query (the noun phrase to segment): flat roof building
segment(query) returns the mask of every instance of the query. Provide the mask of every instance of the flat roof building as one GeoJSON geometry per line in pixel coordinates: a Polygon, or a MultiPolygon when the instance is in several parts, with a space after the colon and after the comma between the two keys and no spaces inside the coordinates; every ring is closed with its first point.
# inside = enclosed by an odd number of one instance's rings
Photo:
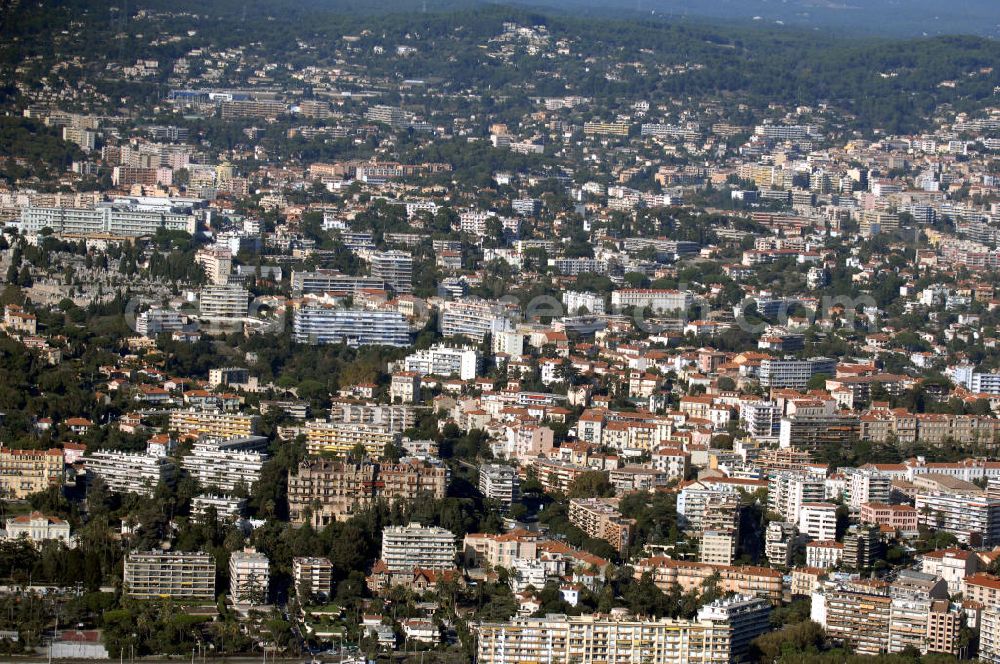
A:
{"type": "Polygon", "coordinates": [[[168,552],[158,551],[140,552],[130,552],[126,557],[124,565],[124,586],[128,595],[140,599],[158,599],[164,597],[215,601],[215,581],[216,567],[214,558],[210,554],[199,552],[168,552]]]}

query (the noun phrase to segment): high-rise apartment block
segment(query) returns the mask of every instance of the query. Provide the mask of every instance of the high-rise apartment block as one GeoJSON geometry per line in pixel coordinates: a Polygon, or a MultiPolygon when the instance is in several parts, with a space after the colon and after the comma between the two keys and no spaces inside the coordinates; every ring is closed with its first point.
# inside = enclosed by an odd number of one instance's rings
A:
{"type": "Polygon", "coordinates": [[[332,588],[332,564],[328,558],[320,557],[293,557],[292,562],[292,577],[296,593],[297,593],[302,604],[313,598],[323,599],[329,596],[332,588]]]}
{"type": "Polygon", "coordinates": [[[456,348],[439,344],[427,349],[419,350],[404,358],[404,366],[406,371],[424,375],[434,375],[445,377],[456,375],[462,380],[472,380],[476,378],[482,362],[482,355],[478,350],[466,347],[456,348]]]}
{"type": "Polygon", "coordinates": [[[705,606],[695,620],[669,619],[650,620],[638,619],[618,610],[609,615],[588,615],[580,616],[550,615],[543,618],[516,618],[506,623],[480,623],[473,626],[478,638],[477,661],[487,664],[507,664],[515,662],[605,662],[609,664],[630,664],[636,662],[655,664],[679,664],[695,662],[702,664],[727,664],[738,659],[751,640],[766,629],[769,607],[750,598],[739,597],[705,606]]]}
{"type": "Polygon", "coordinates": [[[248,314],[249,292],[243,287],[232,285],[211,285],[202,288],[199,297],[199,318],[207,320],[224,320],[245,318],[248,314]]]}
{"type": "Polygon", "coordinates": [[[449,530],[433,526],[423,526],[418,523],[411,523],[406,526],[390,526],[383,529],[381,558],[390,572],[409,572],[415,568],[428,569],[453,569],[456,563],[456,536],[449,530]]]}
{"type": "Polygon", "coordinates": [[[181,436],[190,435],[222,440],[249,437],[256,433],[259,423],[259,416],[255,415],[217,411],[199,410],[194,409],[184,410],[177,409],[170,411],[169,420],[169,429],[181,436]]]}
{"type": "Polygon", "coordinates": [[[241,551],[236,551],[231,554],[229,566],[230,588],[230,597],[234,603],[246,605],[258,605],[265,604],[267,600],[270,577],[270,568],[268,558],[250,547],[241,551]]]}
{"type": "Polygon", "coordinates": [[[412,293],[413,259],[412,255],[402,251],[373,252],[370,257],[372,277],[383,281],[388,285],[398,294],[412,293]]]}
{"type": "Polygon", "coordinates": [[[635,523],[634,520],[623,517],[617,508],[617,502],[612,499],[590,498],[577,498],[570,501],[569,512],[569,519],[571,523],[585,532],[588,536],[605,540],[618,551],[623,552],[627,550],[635,523]]]}
{"type": "Polygon", "coordinates": [[[165,597],[211,601],[215,600],[215,582],[216,566],[214,558],[207,553],[195,552],[176,552],[150,551],[148,552],[131,552],[126,557],[124,565],[124,587],[129,596],[141,599],[157,599],[165,597]]]}
{"type": "Polygon", "coordinates": [[[519,478],[515,467],[499,464],[484,464],[480,466],[479,481],[479,489],[487,499],[496,501],[507,508],[519,499],[519,478]]]}
{"type": "Polygon", "coordinates": [[[342,309],[319,307],[309,307],[298,310],[295,314],[293,324],[293,338],[298,343],[318,344],[345,343],[350,346],[380,345],[402,347],[409,346],[411,342],[409,327],[403,314],[397,311],[386,310],[342,309]]]}
{"type": "Polygon", "coordinates": [[[148,452],[134,453],[112,450],[102,450],[84,458],[87,472],[102,479],[110,491],[117,493],[131,493],[149,497],[153,496],[159,484],[172,482],[176,474],[176,469],[173,463],[166,457],[148,452]]]}
{"type": "Polygon", "coordinates": [[[311,420],[304,425],[308,452],[315,455],[326,453],[338,455],[345,455],[353,451],[359,444],[370,458],[381,458],[387,445],[400,443],[401,435],[385,426],[370,425],[354,423],[331,422],[320,420],[311,420]]]}
{"type": "Polygon", "coordinates": [[[228,491],[232,491],[237,485],[243,485],[248,491],[259,481],[263,466],[269,456],[263,451],[267,446],[267,438],[260,436],[251,436],[226,440],[202,439],[195,442],[190,453],[181,459],[181,464],[191,477],[197,480],[201,486],[228,491]]]}
{"type": "Polygon", "coordinates": [[[511,318],[518,314],[517,308],[503,303],[469,299],[444,302],[441,307],[440,322],[442,336],[446,337],[465,336],[480,343],[487,334],[495,336],[500,333],[514,331],[514,325],[511,318]]]}
{"type": "Polygon", "coordinates": [[[765,359],[761,361],[758,377],[763,388],[782,388],[805,389],[811,377],[821,374],[832,376],[836,373],[836,360],[829,358],[818,357],[804,360],[790,359],[765,359]]]}

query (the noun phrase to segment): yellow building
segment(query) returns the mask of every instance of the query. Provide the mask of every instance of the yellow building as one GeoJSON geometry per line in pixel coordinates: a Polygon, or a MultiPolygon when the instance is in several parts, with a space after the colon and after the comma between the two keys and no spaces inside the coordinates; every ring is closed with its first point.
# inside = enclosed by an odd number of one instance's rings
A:
{"type": "Polygon", "coordinates": [[[223,439],[244,437],[256,434],[259,418],[255,415],[207,411],[185,410],[175,410],[170,413],[169,428],[181,435],[204,435],[211,438],[223,439]]]}
{"type": "Polygon", "coordinates": [[[326,453],[345,455],[349,453],[358,445],[364,447],[367,455],[373,458],[381,458],[387,444],[398,444],[402,436],[398,433],[394,433],[386,427],[351,423],[340,423],[312,420],[305,425],[307,453],[316,455],[326,453]]]}
{"type": "Polygon", "coordinates": [[[588,122],[584,124],[584,133],[587,135],[601,135],[624,136],[628,136],[630,128],[629,123],[620,122],[612,123],[588,122]]]}
{"type": "Polygon", "coordinates": [[[32,494],[46,490],[51,486],[57,486],[62,483],[64,463],[62,450],[56,448],[45,450],[23,450],[0,447],[0,494],[3,498],[21,500],[32,494]]]}

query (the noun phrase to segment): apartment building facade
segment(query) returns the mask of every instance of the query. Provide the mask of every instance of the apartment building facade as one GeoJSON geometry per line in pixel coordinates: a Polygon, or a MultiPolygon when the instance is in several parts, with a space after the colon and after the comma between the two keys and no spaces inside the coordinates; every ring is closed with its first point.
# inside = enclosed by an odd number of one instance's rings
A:
{"type": "Polygon", "coordinates": [[[877,584],[852,584],[843,586],[832,586],[812,595],[812,619],[825,628],[830,638],[848,645],[856,654],[877,655],[887,651],[892,600],[885,587],[877,584]]]}
{"type": "Polygon", "coordinates": [[[634,566],[635,579],[641,579],[644,573],[650,573],[655,584],[665,592],[677,586],[684,592],[701,589],[707,580],[717,575],[719,588],[722,592],[761,597],[776,605],[782,601],[783,587],[782,573],[777,570],[765,567],[749,566],[730,566],[671,559],[659,556],[639,560],[634,566]]]}
{"type": "Polygon", "coordinates": [[[24,234],[36,234],[47,228],[58,234],[66,236],[109,236],[123,238],[151,236],[161,229],[194,233],[197,226],[196,218],[192,215],[139,210],[117,209],[106,207],[89,209],[79,208],[59,208],[25,207],[21,209],[20,226],[24,234]]]}
{"type": "Polygon", "coordinates": [[[611,297],[612,308],[620,310],[624,308],[633,307],[648,308],[658,312],[673,312],[677,311],[686,312],[690,309],[694,301],[693,294],[689,291],[685,291],[666,289],[620,289],[612,292],[611,297]]]}
{"type": "Polygon", "coordinates": [[[380,278],[348,275],[343,274],[335,270],[318,269],[314,271],[293,271],[291,278],[291,286],[292,292],[297,294],[337,292],[355,296],[363,290],[383,290],[386,286],[385,281],[380,278]]]}
{"type": "Polygon", "coordinates": [[[585,532],[588,536],[606,541],[617,550],[623,553],[627,550],[635,523],[633,519],[624,518],[617,508],[617,502],[612,499],[590,498],[575,498],[570,501],[569,510],[569,519],[571,523],[585,532]]]}
{"type": "Polygon", "coordinates": [[[190,453],[181,459],[181,466],[202,486],[232,492],[237,486],[242,485],[249,490],[259,481],[264,463],[268,458],[267,454],[258,450],[268,442],[266,438],[254,436],[241,439],[231,439],[227,441],[204,439],[195,442],[190,453]]]}
{"type": "Polygon", "coordinates": [[[259,605],[267,603],[270,577],[270,567],[268,557],[252,548],[247,548],[241,551],[236,551],[231,554],[229,566],[230,588],[230,600],[239,605],[259,605]]]}
{"type": "Polygon", "coordinates": [[[378,500],[411,502],[420,499],[441,499],[445,497],[447,484],[447,468],[415,461],[389,464],[366,461],[355,463],[340,459],[306,459],[299,464],[297,474],[288,477],[289,518],[296,523],[310,522],[314,527],[323,527],[335,521],[347,518],[378,500]]]}
{"type": "Polygon", "coordinates": [[[633,617],[620,608],[607,615],[568,616],[551,614],[543,618],[516,618],[507,623],[479,623],[472,627],[477,636],[477,661],[490,664],[510,664],[518,662],[602,662],[609,664],[727,664],[742,657],[753,638],[766,630],[770,605],[753,598],[738,596],[703,606],[694,620],[669,619],[650,620],[633,617]]]}
{"type": "Polygon", "coordinates": [[[471,299],[444,302],[441,306],[440,319],[441,335],[446,338],[459,336],[482,342],[488,333],[494,337],[501,333],[514,331],[514,320],[520,313],[516,306],[505,303],[471,299]]]}
{"type": "Polygon", "coordinates": [[[382,280],[397,294],[406,294],[412,292],[413,256],[403,251],[393,250],[392,251],[376,252],[372,253],[370,259],[372,277],[382,280]]]}
{"type": "Polygon", "coordinates": [[[292,562],[292,577],[295,589],[300,601],[304,603],[313,598],[324,599],[328,597],[332,588],[332,562],[326,557],[293,557],[292,562]]]}
{"type": "Polygon", "coordinates": [[[789,388],[801,390],[806,388],[811,378],[816,375],[823,374],[831,376],[835,375],[837,361],[830,358],[819,357],[802,360],[772,358],[761,360],[758,376],[762,388],[789,388]]]}
{"type": "Polygon", "coordinates": [[[992,498],[982,494],[972,495],[961,493],[917,493],[915,505],[921,524],[953,534],[959,541],[973,545],[990,547],[1000,543],[1000,498],[992,498]]]}
{"type": "Polygon", "coordinates": [[[487,499],[496,501],[507,508],[519,499],[519,477],[514,467],[501,464],[484,464],[480,466],[479,481],[479,489],[487,499]]]}
{"type": "Polygon", "coordinates": [[[13,449],[0,445],[0,497],[7,499],[22,500],[35,493],[47,490],[50,486],[61,486],[63,480],[64,462],[63,451],[56,448],[45,450],[29,450],[13,449]]]}
{"type": "Polygon", "coordinates": [[[390,572],[411,572],[414,568],[444,570],[455,568],[456,562],[456,543],[455,536],[450,530],[433,526],[423,526],[418,523],[411,523],[405,526],[388,526],[383,531],[381,560],[390,572]]]}
{"type": "Polygon", "coordinates": [[[156,599],[164,597],[193,600],[202,600],[211,602],[215,600],[215,585],[216,567],[214,558],[210,554],[199,552],[167,552],[154,550],[147,552],[131,552],[126,557],[124,565],[124,586],[128,595],[140,599],[156,599]]]}
{"type": "Polygon", "coordinates": [[[388,427],[355,423],[332,422],[320,420],[311,420],[303,427],[306,437],[307,453],[314,455],[324,454],[347,455],[359,445],[363,447],[367,455],[372,458],[381,458],[387,445],[400,443],[401,433],[393,431],[388,427]]]}
{"type": "Polygon", "coordinates": [[[442,345],[436,345],[426,349],[418,350],[404,359],[404,367],[406,371],[424,375],[435,375],[445,377],[455,375],[463,381],[474,380],[478,374],[482,361],[481,353],[475,349],[464,347],[455,348],[442,345]]]}
{"type": "Polygon", "coordinates": [[[293,338],[297,343],[316,344],[344,343],[353,347],[376,345],[403,347],[411,345],[410,330],[402,313],[390,310],[340,309],[321,307],[306,307],[295,312],[293,323],[293,338]]]}
{"type": "Polygon", "coordinates": [[[242,286],[228,285],[212,285],[203,287],[199,294],[199,318],[210,320],[229,320],[245,318],[248,314],[249,292],[242,286]]]}
{"type": "Polygon", "coordinates": [[[110,491],[117,493],[132,493],[152,498],[159,483],[171,483],[176,475],[176,467],[167,457],[146,452],[134,453],[111,450],[104,450],[85,457],[85,466],[88,473],[99,477],[103,480],[110,491]]]}
{"type": "Polygon", "coordinates": [[[169,422],[169,429],[181,436],[190,435],[222,440],[247,437],[256,434],[259,424],[259,415],[191,409],[179,409],[170,411],[169,422]]]}

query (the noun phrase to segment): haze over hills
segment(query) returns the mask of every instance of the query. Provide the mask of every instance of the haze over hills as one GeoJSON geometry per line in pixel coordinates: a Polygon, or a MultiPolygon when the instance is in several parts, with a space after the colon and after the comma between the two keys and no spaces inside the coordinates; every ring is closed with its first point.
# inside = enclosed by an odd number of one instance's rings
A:
{"type": "Polygon", "coordinates": [[[431,11],[467,7],[477,4],[513,4],[522,6],[625,17],[631,14],[693,20],[706,19],[794,26],[851,35],[911,36],[953,34],[974,34],[996,38],[1000,37],[1000,4],[994,0],[959,0],[945,4],[937,0],[527,0],[498,3],[488,0],[401,0],[388,6],[375,6],[353,0],[318,0],[318,4],[357,11],[373,12],[427,9],[431,11]]]}
{"type": "Polygon", "coordinates": [[[540,0],[545,4],[557,7],[590,10],[626,10],[682,17],[745,20],[793,25],[838,31],[904,35],[971,33],[995,37],[1000,36],[1000,4],[992,0],[961,0],[944,4],[936,0],[600,0],[540,0]]]}

